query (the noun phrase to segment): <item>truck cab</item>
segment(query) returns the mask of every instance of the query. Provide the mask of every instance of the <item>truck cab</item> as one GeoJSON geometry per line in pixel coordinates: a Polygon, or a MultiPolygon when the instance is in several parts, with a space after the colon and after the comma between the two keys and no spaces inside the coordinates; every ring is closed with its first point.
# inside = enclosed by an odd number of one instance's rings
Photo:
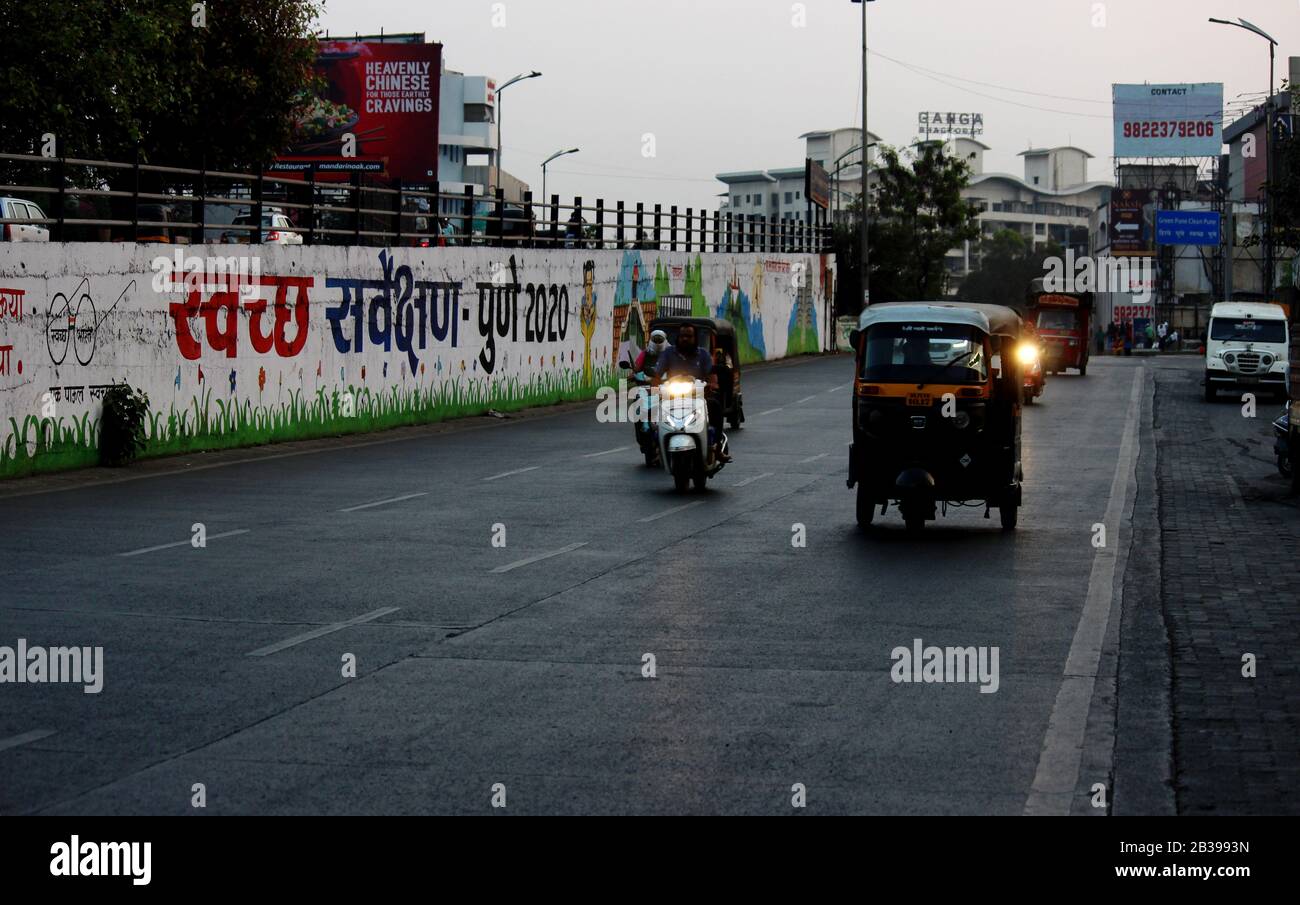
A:
{"type": "Polygon", "coordinates": [[[1280,305],[1266,303],[1223,302],[1213,305],[1205,343],[1205,399],[1212,402],[1220,389],[1263,390],[1285,396],[1287,392],[1289,334],[1286,313],[1280,305]]]}

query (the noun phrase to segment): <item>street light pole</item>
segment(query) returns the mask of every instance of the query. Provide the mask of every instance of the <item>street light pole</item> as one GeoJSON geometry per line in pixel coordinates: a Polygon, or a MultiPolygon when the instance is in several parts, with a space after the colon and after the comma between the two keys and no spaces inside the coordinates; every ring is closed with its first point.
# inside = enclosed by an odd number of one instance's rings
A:
{"type": "Polygon", "coordinates": [[[496,95],[497,144],[495,156],[496,160],[496,177],[492,188],[500,188],[502,144],[502,121],[503,93],[506,88],[515,83],[522,80],[540,77],[541,73],[536,70],[529,73],[516,75],[497,88],[496,95]]]}
{"type": "Polygon", "coordinates": [[[867,3],[873,0],[852,0],[862,5],[861,35],[862,39],[862,158],[861,237],[861,269],[862,303],[864,308],[870,304],[869,277],[869,179],[868,152],[869,147],[868,130],[868,54],[867,31],[867,3]]]}
{"type": "MultiPolygon", "coordinates": [[[[1275,49],[1277,41],[1257,26],[1241,18],[1234,21],[1210,17],[1209,22],[1239,27],[1262,37],[1269,42],[1269,84],[1265,102],[1265,130],[1266,174],[1268,189],[1265,198],[1265,257],[1263,269],[1263,287],[1266,299],[1271,299],[1273,291],[1275,258],[1273,197],[1275,192],[1275,166],[1273,142],[1273,112],[1275,49]]],[[[1227,262],[1230,269],[1232,265],[1231,259],[1227,262]]]]}
{"type": "Polygon", "coordinates": [[[543,205],[549,204],[546,192],[547,165],[554,160],[560,157],[570,154],[578,153],[580,149],[574,148],[555,152],[543,162],[541,166],[543,174],[542,201],[543,205]]]}

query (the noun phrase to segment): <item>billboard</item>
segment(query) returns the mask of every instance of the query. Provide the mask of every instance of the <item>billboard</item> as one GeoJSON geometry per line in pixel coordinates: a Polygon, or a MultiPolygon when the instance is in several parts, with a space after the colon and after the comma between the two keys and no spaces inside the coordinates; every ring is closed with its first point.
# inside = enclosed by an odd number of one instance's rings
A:
{"type": "Polygon", "coordinates": [[[1223,105],[1223,83],[1185,83],[1181,84],[1113,84],[1114,156],[1121,158],[1144,157],[1193,157],[1218,156],[1222,150],[1221,124],[1223,105]]]}
{"type": "Polygon", "coordinates": [[[308,99],[297,126],[294,144],[272,165],[275,170],[315,170],[321,180],[340,179],[353,172],[365,172],[420,185],[437,182],[439,97],[441,65],[440,44],[388,43],[347,40],[321,41],[315,67],[322,84],[322,95],[308,99]]]}
{"type": "Polygon", "coordinates": [[[1220,244],[1220,216],[1217,211],[1169,210],[1157,210],[1156,215],[1156,244],[1168,245],[1216,246],[1220,244]]]}
{"type": "Polygon", "coordinates": [[[1149,256],[1153,254],[1153,243],[1155,216],[1158,205],[1158,191],[1148,189],[1116,189],[1111,192],[1109,213],[1110,243],[1111,256],[1149,256]]]}
{"type": "Polygon", "coordinates": [[[811,202],[824,210],[829,207],[830,199],[830,178],[825,168],[809,158],[806,158],[805,179],[805,195],[811,202]]]}

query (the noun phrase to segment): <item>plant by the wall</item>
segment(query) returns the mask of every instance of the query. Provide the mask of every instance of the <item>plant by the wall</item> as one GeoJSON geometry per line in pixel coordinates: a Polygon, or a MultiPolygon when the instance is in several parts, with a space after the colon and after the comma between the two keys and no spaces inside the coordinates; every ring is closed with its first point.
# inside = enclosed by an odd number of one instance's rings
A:
{"type": "Polygon", "coordinates": [[[146,444],[145,425],[148,419],[149,401],[147,394],[124,383],[113,387],[105,393],[99,431],[101,463],[111,466],[120,466],[129,463],[146,444]]]}

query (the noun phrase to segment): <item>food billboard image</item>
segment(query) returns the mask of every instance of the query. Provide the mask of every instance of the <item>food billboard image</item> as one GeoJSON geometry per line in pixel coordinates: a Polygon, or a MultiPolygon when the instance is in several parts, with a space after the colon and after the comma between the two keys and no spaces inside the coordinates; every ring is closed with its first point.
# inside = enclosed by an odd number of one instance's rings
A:
{"type": "Polygon", "coordinates": [[[440,63],[441,44],[323,40],[315,63],[321,94],[306,99],[301,109],[292,146],[273,165],[276,170],[315,170],[319,179],[343,179],[357,171],[415,184],[433,184],[437,182],[440,63]]]}

